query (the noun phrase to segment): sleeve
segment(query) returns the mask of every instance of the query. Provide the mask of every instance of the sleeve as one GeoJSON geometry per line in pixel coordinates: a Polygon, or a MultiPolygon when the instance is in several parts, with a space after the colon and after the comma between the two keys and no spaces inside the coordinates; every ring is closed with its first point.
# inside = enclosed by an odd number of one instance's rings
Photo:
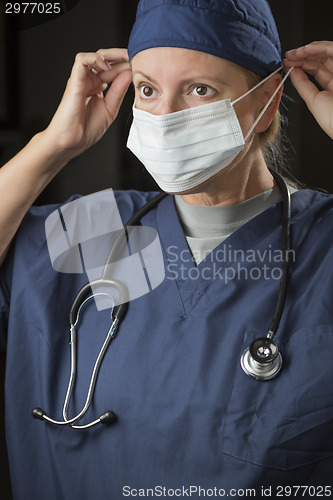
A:
{"type": "MultiPolygon", "coordinates": [[[[35,253],[40,244],[44,244],[45,236],[45,221],[49,214],[72,201],[82,197],[79,195],[74,195],[64,203],[59,205],[32,206],[23,219],[20,227],[12,243],[6,258],[0,269],[0,352],[5,352],[7,348],[8,329],[10,325],[10,305],[12,290],[16,289],[18,284],[19,274],[18,270],[20,265],[22,266],[22,255],[29,254],[34,246],[35,253]],[[43,240],[41,243],[41,235],[43,235],[43,240]]],[[[156,193],[143,193],[136,191],[114,191],[117,202],[117,206],[124,223],[156,193]]],[[[14,304],[11,311],[14,312],[14,304]]]]}
{"type": "MultiPolygon", "coordinates": [[[[10,306],[12,287],[17,279],[15,271],[17,267],[17,260],[20,260],[20,255],[30,251],[31,243],[32,240],[40,239],[41,234],[45,235],[45,220],[49,214],[61,205],[44,205],[42,206],[32,206],[24,217],[18,230],[11,244],[7,255],[3,263],[0,267],[0,352],[6,352],[10,312],[10,306]]],[[[69,199],[66,203],[80,197],[76,195],[69,199]]]]}

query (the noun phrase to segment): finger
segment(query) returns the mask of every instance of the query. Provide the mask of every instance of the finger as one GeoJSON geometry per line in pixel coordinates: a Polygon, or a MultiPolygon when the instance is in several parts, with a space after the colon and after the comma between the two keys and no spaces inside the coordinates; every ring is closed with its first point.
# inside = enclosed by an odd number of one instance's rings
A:
{"type": "Polygon", "coordinates": [[[105,86],[102,89],[101,86],[106,82],[102,82],[98,75],[104,71],[109,71],[109,66],[104,59],[103,54],[91,53],[78,53],[75,58],[75,62],[73,66],[71,74],[67,84],[66,90],[73,94],[81,95],[82,97],[94,95],[104,90],[105,86]]]}
{"type": "Polygon", "coordinates": [[[322,64],[312,60],[300,59],[302,60],[293,60],[283,59],[283,65],[285,68],[298,67],[302,69],[306,72],[314,76],[320,71],[325,72],[332,75],[330,71],[324,66],[322,64]]]}
{"type": "Polygon", "coordinates": [[[333,67],[331,71],[325,64],[325,66],[321,65],[316,65],[313,63],[306,61],[292,62],[285,59],[283,61],[283,65],[286,71],[292,67],[301,69],[305,72],[314,77],[321,87],[326,90],[333,91],[333,67]]]}
{"type": "Polygon", "coordinates": [[[333,90],[333,42],[328,42],[325,41],[321,42],[314,42],[308,45],[287,52],[286,57],[283,61],[283,65],[287,69],[293,66],[301,68],[306,72],[314,77],[323,89],[333,90]]]}
{"type": "Polygon", "coordinates": [[[95,53],[90,54],[88,53],[80,53],[76,55],[75,61],[69,80],[68,79],[66,90],[75,94],[87,95],[95,92],[93,90],[103,83],[98,76],[97,67],[99,72],[107,70],[108,67],[100,54],[96,57],[95,53]],[[94,72],[91,72],[92,65],[94,65],[94,72]],[[98,57],[98,62],[96,62],[98,57]]]}
{"type": "Polygon", "coordinates": [[[306,52],[306,53],[311,54],[315,56],[318,55],[318,56],[333,57],[333,42],[331,41],[315,41],[305,46],[306,52]]]}
{"type": "Polygon", "coordinates": [[[124,61],[128,62],[129,60],[127,49],[119,48],[114,48],[110,49],[98,49],[97,53],[102,55],[105,59],[106,60],[112,64],[114,62],[119,62],[124,61]]]}
{"type": "Polygon", "coordinates": [[[285,53],[285,57],[290,60],[296,61],[297,60],[311,57],[315,59],[323,58],[329,58],[333,57],[333,42],[325,41],[320,42],[313,42],[304,46],[294,49],[289,50],[285,53]]]}
{"type": "Polygon", "coordinates": [[[92,68],[98,73],[102,71],[109,71],[109,65],[105,59],[102,54],[94,53],[78,53],[75,58],[75,62],[73,67],[72,74],[82,78],[86,76],[88,69],[92,68]]]}
{"type": "Polygon", "coordinates": [[[309,72],[321,68],[325,69],[333,74],[333,42],[312,42],[314,43],[286,52],[284,63],[287,66],[302,66],[303,69],[309,72]]]}
{"type": "Polygon", "coordinates": [[[310,61],[299,60],[299,61],[293,60],[295,61],[285,59],[282,61],[284,68],[289,69],[293,67],[297,68],[298,67],[302,69],[308,73],[312,75],[314,75],[318,72],[319,68],[318,64],[316,64],[310,61]]]}
{"type": "Polygon", "coordinates": [[[329,91],[333,91],[333,73],[329,71],[324,68],[316,68],[314,69],[305,64],[295,64],[289,65],[283,61],[283,65],[286,72],[291,67],[298,68],[310,75],[313,76],[320,86],[321,88],[329,91]]]}
{"type": "Polygon", "coordinates": [[[130,84],[132,80],[132,72],[129,70],[120,73],[114,80],[111,87],[108,91],[105,96],[105,102],[107,107],[113,122],[118,112],[121,104],[130,84]]]}
{"type": "Polygon", "coordinates": [[[129,63],[127,62],[123,62],[121,63],[117,63],[112,65],[112,69],[108,71],[104,71],[98,74],[99,77],[102,82],[111,83],[121,72],[126,71],[131,71],[131,67],[129,63]]]}
{"type": "Polygon", "coordinates": [[[302,47],[290,50],[286,52],[286,57],[295,59],[304,57],[313,56],[317,56],[333,57],[333,42],[329,41],[319,41],[317,42],[313,42],[302,47]]]}
{"type": "Polygon", "coordinates": [[[304,71],[299,68],[295,68],[290,74],[290,78],[294,86],[299,94],[305,102],[312,113],[313,107],[313,103],[315,98],[320,91],[318,89],[308,78],[304,72],[304,71]]]}

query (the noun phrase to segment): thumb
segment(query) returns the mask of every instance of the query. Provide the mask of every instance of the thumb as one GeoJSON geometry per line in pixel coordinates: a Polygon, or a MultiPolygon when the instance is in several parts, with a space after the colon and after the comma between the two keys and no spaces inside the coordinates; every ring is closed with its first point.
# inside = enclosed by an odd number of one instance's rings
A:
{"type": "Polygon", "coordinates": [[[290,76],[293,85],[296,89],[299,94],[308,106],[309,110],[313,113],[313,103],[315,98],[318,94],[320,92],[316,86],[316,85],[311,82],[303,70],[299,68],[294,68],[291,73],[290,76]]]}
{"type": "Polygon", "coordinates": [[[112,83],[110,88],[105,96],[105,102],[113,122],[115,120],[124,97],[132,80],[132,74],[131,70],[126,70],[121,73],[116,77],[112,83]]]}

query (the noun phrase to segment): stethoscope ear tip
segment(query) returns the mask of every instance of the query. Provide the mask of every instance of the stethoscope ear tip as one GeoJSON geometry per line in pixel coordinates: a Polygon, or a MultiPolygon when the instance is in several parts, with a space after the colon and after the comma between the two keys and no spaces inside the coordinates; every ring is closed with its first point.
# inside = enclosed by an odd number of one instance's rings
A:
{"type": "MultiPolygon", "coordinates": [[[[100,422],[104,425],[109,425],[114,424],[117,420],[117,415],[111,410],[109,410],[99,417],[100,422]]],[[[36,418],[38,418],[37,416],[36,418]]]]}
{"type": "Polygon", "coordinates": [[[33,418],[41,420],[44,420],[44,415],[46,415],[46,412],[40,408],[37,407],[32,410],[32,414],[33,418]]]}

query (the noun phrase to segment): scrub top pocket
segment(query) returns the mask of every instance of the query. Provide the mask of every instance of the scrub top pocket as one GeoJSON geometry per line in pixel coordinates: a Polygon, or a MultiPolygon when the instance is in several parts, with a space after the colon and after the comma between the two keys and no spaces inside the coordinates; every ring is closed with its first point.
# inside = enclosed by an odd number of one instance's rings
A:
{"type": "MultiPolygon", "coordinates": [[[[328,458],[333,456],[333,326],[318,326],[299,330],[284,344],[277,334],[276,341],[279,346],[283,360],[281,372],[276,378],[269,381],[258,381],[247,376],[243,371],[238,360],[223,430],[223,453],[245,461],[279,470],[290,470],[328,458]]],[[[250,331],[245,334],[240,356],[255,338],[263,335],[250,331]]]]}

